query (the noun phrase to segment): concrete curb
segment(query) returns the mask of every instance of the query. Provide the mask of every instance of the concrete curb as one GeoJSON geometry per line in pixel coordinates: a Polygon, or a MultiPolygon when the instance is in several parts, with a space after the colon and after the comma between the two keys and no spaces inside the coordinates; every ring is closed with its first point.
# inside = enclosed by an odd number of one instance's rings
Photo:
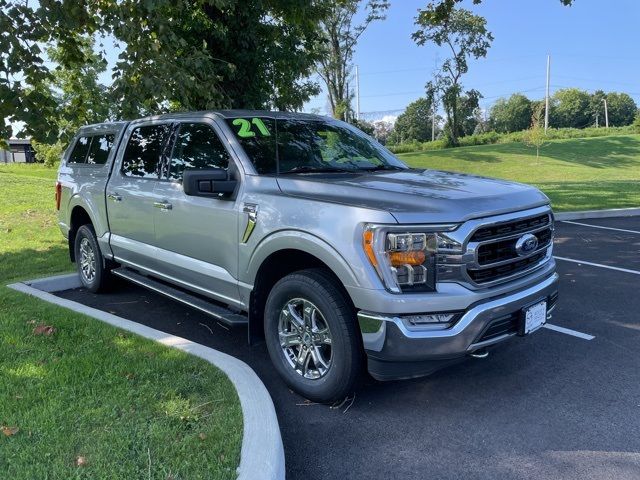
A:
{"type": "Polygon", "coordinates": [[[245,363],[231,356],[180,337],[174,336],[120,317],[65,299],[54,296],[51,292],[75,288],[81,285],[76,273],[10,284],[8,287],[46,301],[89,316],[111,325],[199,357],[214,365],[224,372],[234,385],[239,397],[243,414],[243,436],[240,465],[238,469],[238,480],[249,480],[261,479],[270,480],[283,480],[285,476],[285,464],[284,451],[277,418],[272,400],[265,386],[251,368],[245,363]]]}
{"type": "Polygon", "coordinates": [[[640,208],[622,208],[620,209],[594,210],[588,211],[565,212],[555,213],[555,219],[559,221],[568,220],[572,220],[587,219],[591,218],[595,219],[600,218],[608,218],[632,216],[640,215],[640,208]]]}

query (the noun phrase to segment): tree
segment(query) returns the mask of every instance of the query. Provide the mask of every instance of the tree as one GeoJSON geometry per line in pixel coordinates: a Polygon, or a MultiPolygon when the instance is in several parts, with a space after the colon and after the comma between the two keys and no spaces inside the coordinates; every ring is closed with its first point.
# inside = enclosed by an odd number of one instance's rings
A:
{"type": "MultiPolygon", "coordinates": [[[[411,36],[418,45],[424,45],[431,42],[440,47],[445,46],[449,48],[452,56],[444,61],[440,69],[435,75],[434,79],[426,84],[427,95],[430,99],[441,98],[447,119],[447,126],[446,130],[448,141],[451,145],[458,145],[458,138],[464,134],[462,122],[458,115],[459,111],[458,103],[462,93],[461,77],[468,71],[468,58],[476,58],[485,57],[493,39],[492,35],[486,28],[486,20],[465,9],[453,9],[448,17],[441,22],[434,11],[434,4],[429,4],[426,9],[420,10],[415,22],[419,29],[411,36]]],[[[479,94],[470,90],[466,95],[471,98],[479,94]]]]}
{"type": "Polygon", "coordinates": [[[492,129],[500,133],[508,133],[527,129],[530,125],[531,119],[533,114],[531,102],[526,96],[517,93],[512,95],[507,99],[501,98],[495,103],[490,112],[490,125],[492,129]]]}
{"type": "Polygon", "coordinates": [[[604,91],[600,90],[596,90],[591,96],[589,102],[589,114],[594,125],[602,126],[605,124],[604,101],[606,95],[604,91]]]}
{"type": "Polygon", "coordinates": [[[457,117],[461,124],[461,136],[465,136],[472,135],[481,120],[481,112],[479,106],[479,101],[483,96],[476,90],[471,89],[459,98],[458,105],[458,110],[457,117]]]}
{"type": "Polygon", "coordinates": [[[318,85],[305,79],[311,74],[320,55],[318,21],[326,12],[326,2],[302,2],[296,0],[198,0],[187,2],[164,0],[149,2],[120,2],[109,0],[117,14],[125,15],[127,22],[114,21],[113,30],[116,38],[127,45],[118,62],[114,85],[116,98],[129,99],[130,107],[123,114],[130,115],[167,109],[167,102],[174,103],[172,109],[251,108],[299,109],[307,98],[319,92],[318,85]]]}
{"type": "Polygon", "coordinates": [[[546,142],[546,135],[542,125],[544,117],[544,111],[545,105],[541,102],[536,105],[536,106],[532,115],[530,128],[526,130],[522,138],[523,142],[528,146],[536,149],[536,159],[539,159],[539,152],[546,142]]]}
{"type": "MultiPolygon", "coordinates": [[[[112,73],[114,80],[111,93],[117,108],[116,115],[129,117],[172,110],[190,110],[216,108],[259,108],[298,109],[312,95],[319,91],[318,84],[308,80],[321,54],[321,32],[318,24],[334,3],[328,0],[303,1],[297,0],[195,0],[185,1],[161,0],[140,2],[132,0],[103,0],[97,8],[95,2],[79,2],[44,0],[30,4],[20,0],[0,0],[0,113],[11,122],[24,121],[27,125],[25,133],[46,141],[56,137],[57,131],[42,118],[52,118],[47,110],[55,111],[55,101],[42,95],[41,83],[50,80],[52,73],[45,60],[41,45],[56,45],[60,51],[60,65],[66,66],[86,60],[82,50],[82,38],[112,36],[124,47],[112,73]]],[[[10,127],[0,125],[0,139],[11,135],[10,127]]]]}
{"type": "Polygon", "coordinates": [[[77,62],[68,62],[61,64],[63,53],[59,47],[47,49],[48,57],[58,65],[52,71],[51,80],[42,84],[50,89],[49,94],[55,99],[56,107],[52,117],[49,122],[57,127],[59,140],[66,145],[76,132],[80,126],[105,121],[110,117],[110,101],[107,88],[99,83],[98,75],[106,70],[106,62],[93,52],[93,40],[89,38],[80,39],[81,45],[82,60],[77,62]]]}
{"type": "Polygon", "coordinates": [[[557,128],[583,128],[587,126],[591,123],[590,112],[590,97],[587,92],[576,88],[568,88],[559,90],[551,97],[550,120],[551,125],[557,128]]]}
{"type": "Polygon", "coordinates": [[[32,141],[32,145],[34,149],[36,161],[44,163],[48,167],[53,167],[56,163],[60,161],[67,145],[64,144],[59,140],[54,143],[49,144],[32,141]]]}
{"type": "Polygon", "coordinates": [[[349,120],[351,124],[365,133],[370,136],[374,136],[375,130],[375,126],[371,123],[364,120],[359,120],[354,118],[354,119],[349,120]]]}
{"type": "Polygon", "coordinates": [[[393,130],[394,126],[391,122],[383,120],[373,122],[374,128],[374,136],[381,144],[386,144],[393,130]]]}
{"type": "Polygon", "coordinates": [[[386,11],[389,5],[387,0],[368,0],[365,7],[366,13],[364,21],[360,24],[354,26],[354,17],[358,11],[360,0],[337,0],[330,3],[327,14],[320,22],[322,33],[322,54],[319,58],[317,70],[327,89],[332,115],[336,118],[347,120],[351,110],[352,93],[348,88],[354,50],[359,38],[373,21],[384,19],[386,11]]]}
{"type": "Polygon", "coordinates": [[[640,134],[640,110],[638,110],[635,117],[633,124],[633,128],[635,132],[640,134]]]}
{"type": "MultiPolygon", "coordinates": [[[[464,0],[437,0],[430,3],[430,15],[434,22],[445,22],[451,17],[455,9],[456,4],[461,2],[464,0]]],[[[566,6],[572,5],[574,0],[560,0],[560,3],[566,6]]],[[[473,0],[473,4],[478,4],[482,3],[482,0],[473,0]]]]}
{"type": "Polygon", "coordinates": [[[631,125],[633,122],[638,108],[632,97],[625,93],[613,92],[606,94],[609,122],[609,126],[622,126],[631,125]]]}
{"type": "Polygon", "coordinates": [[[398,116],[394,126],[391,142],[395,143],[399,143],[415,141],[421,142],[430,141],[432,137],[433,105],[430,99],[425,98],[421,98],[409,104],[404,112],[398,116]]]}
{"type": "Polygon", "coordinates": [[[98,75],[106,69],[106,63],[93,52],[93,41],[90,37],[80,39],[82,57],[76,61],[67,61],[65,65],[60,65],[62,52],[59,48],[48,48],[47,53],[48,58],[57,65],[48,77],[37,85],[40,95],[56,106],[42,112],[42,118],[56,134],[56,138],[49,138],[43,143],[37,140],[43,136],[43,132],[33,131],[34,137],[32,144],[36,153],[36,159],[52,167],[61,157],[69,142],[80,126],[104,121],[108,119],[110,112],[110,102],[106,87],[98,82],[98,75]]]}

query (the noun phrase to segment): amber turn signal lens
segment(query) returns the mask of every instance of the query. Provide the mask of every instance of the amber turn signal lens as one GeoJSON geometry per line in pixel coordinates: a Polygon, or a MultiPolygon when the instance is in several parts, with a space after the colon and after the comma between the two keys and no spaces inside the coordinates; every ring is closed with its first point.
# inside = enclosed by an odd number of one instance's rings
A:
{"type": "Polygon", "coordinates": [[[377,267],[377,260],[373,250],[374,232],[370,230],[365,230],[363,234],[363,244],[364,250],[369,260],[374,267],[377,267]]]}
{"type": "Polygon", "coordinates": [[[410,265],[414,266],[418,265],[422,265],[425,261],[426,255],[424,251],[410,251],[406,252],[391,252],[389,255],[390,261],[392,266],[410,265]]]}

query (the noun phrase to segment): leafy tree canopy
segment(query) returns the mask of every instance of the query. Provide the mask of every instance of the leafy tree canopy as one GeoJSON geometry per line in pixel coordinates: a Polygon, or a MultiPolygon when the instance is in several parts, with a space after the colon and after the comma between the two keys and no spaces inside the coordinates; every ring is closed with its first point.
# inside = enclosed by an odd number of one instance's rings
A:
{"type": "Polygon", "coordinates": [[[430,99],[425,98],[421,98],[409,104],[404,112],[397,118],[389,141],[393,143],[400,143],[413,141],[424,142],[432,139],[433,104],[430,99]]]}
{"type": "MultiPolygon", "coordinates": [[[[429,16],[434,23],[445,22],[451,17],[457,4],[464,0],[434,0],[429,4],[428,13],[429,16]]],[[[569,6],[573,4],[574,0],[559,0],[562,5],[569,6]]],[[[473,4],[481,4],[483,0],[473,0],[473,4]]]]}
{"type": "Polygon", "coordinates": [[[551,98],[550,117],[550,124],[556,128],[583,128],[591,124],[591,120],[589,112],[590,104],[590,96],[586,91],[576,88],[559,89],[551,98]]]}
{"type": "MultiPolygon", "coordinates": [[[[632,97],[625,93],[612,92],[606,94],[609,122],[609,126],[622,126],[631,125],[634,121],[635,116],[638,108],[632,97]]],[[[605,118],[603,116],[599,118],[605,118]]]]}
{"type": "Polygon", "coordinates": [[[490,112],[490,127],[494,130],[500,133],[506,133],[524,130],[530,126],[533,112],[531,102],[526,96],[517,93],[512,95],[508,99],[502,98],[496,101],[490,112]]]}
{"type": "Polygon", "coordinates": [[[367,0],[364,8],[366,13],[363,22],[358,24],[354,22],[354,18],[358,12],[361,0],[334,0],[329,6],[324,17],[320,23],[322,33],[321,54],[318,58],[318,73],[326,85],[332,114],[336,118],[347,120],[350,115],[353,93],[348,88],[355,46],[363,33],[372,22],[384,19],[386,11],[389,6],[388,0],[367,0]]]}
{"type": "MultiPolygon", "coordinates": [[[[435,4],[429,4],[426,9],[420,10],[415,23],[420,28],[411,36],[418,45],[433,43],[440,47],[445,46],[452,55],[444,61],[440,69],[426,86],[427,95],[430,99],[441,98],[447,119],[446,133],[450,145],[457,145],[459,136],[464,135],[463,119],[459,115],[459,103],[463,93],[461,78],[468,70],[468,59],[485,57],[494,37],[487,29],[485,19],[465,9],[452,9],[450,13],[445,19],[441,19],[435,13],[435,4]]],[[[470,100],[474,99],[477,107],[477,100],[481,97],[478,91],[473,90],[466,92],[466,97],[470,100]]]]}
{"type": "MultiPolygon", "coordinates": [[[[214,108],[259,108],[298,109],[312,95],[319,91],[318,84],[307,80],[320,56],[321,33],[318,24],[333,3],[328,0],[86,0],[80,1],[42,0],[36,5],[22,1],[0,0],[0,112],[9,122],[23,121],[30,127],[28,133],[38,140],[51,140],[56,130],[47,121],[55,111],[55,100],[46,95],[41,83],[50,82],[53,74],[41,46],[57,46],[59,65],[67,67],[90,61],[84,43],[88,37],[104,38],[112,35],[123,49],[112,73],[114,81],[110,92],[115,103],[114,116],[130,117],[171,110],[192,110],[214,108]]],[[[0,125],[0,139],[11,136],[10,127],[0,125]]]]}

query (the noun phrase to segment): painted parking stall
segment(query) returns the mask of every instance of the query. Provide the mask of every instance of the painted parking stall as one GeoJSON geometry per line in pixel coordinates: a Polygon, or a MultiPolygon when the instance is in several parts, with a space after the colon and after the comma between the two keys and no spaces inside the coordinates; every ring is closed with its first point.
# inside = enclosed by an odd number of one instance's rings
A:
{"type": "MultiPolygon", "coordinates": [[[[640,425],[638,418],[640,351],[640,297],[636,294],[640,279],[636,274],[586,264],[558,260],[560,299],[549,324],[528,337],[511,340],[484,359],[473,359],[425,378],[402,382],[380,383],[369,380],[343,403],[331,407],[311,403],[288,390],[272,369],[264,344],[248,348],[244,329],[225,329],[211,318],[135,286],[123,282],[111,295],[94,295],[82,290],[69,290],[58,294],[236,356],[250,365],[265,384],[274,401],[284,443],[288,478],[326,479],[341,478],[516,478],[567,479],[636,478],[640,467],[640,425]]],[[[554,255],[602,265],[636,270],[636,265],[627,263],[636,252],[633,241],[638,235],[558,222],[554,255]]],[[[605,226],[629,230],[640,230],[639,218],[610,221],[605,226]]]]}

